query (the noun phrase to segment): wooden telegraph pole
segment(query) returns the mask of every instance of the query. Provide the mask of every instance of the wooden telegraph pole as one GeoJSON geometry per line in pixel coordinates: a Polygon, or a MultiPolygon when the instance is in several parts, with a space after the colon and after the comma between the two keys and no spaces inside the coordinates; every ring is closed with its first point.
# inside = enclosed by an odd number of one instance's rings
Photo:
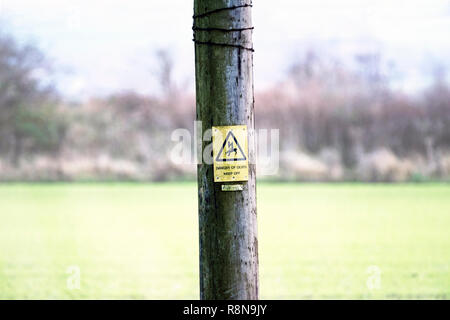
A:
{"type": "Polygon", "coordinates": [[[211,156],[210,151],[211,141],[200,142],[203,159],[198,165],[199,226],[200,254],[200,291],[201,299],[258,299],[258,253],[255,172],[254,109],[252,28],[251,11],[251,0],[194,0],[194,40],[195,44],[197,120],[202,122],[202,133],[212,129],[213,147],[213,164],[205,159],[211,156]]]}

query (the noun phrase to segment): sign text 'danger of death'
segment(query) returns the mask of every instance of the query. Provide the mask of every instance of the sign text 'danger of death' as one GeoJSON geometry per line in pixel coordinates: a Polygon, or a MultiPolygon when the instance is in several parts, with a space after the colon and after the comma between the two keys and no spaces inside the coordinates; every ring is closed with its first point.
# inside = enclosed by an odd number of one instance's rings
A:
{"type": "Polygon", "coordinates": [[[214,168],[214,182],[244,181],[248,181],[248,134],[246,125],[237,125],[235,126],[224,126],[212,127],[213,135],[213,146],[214,168]]]}

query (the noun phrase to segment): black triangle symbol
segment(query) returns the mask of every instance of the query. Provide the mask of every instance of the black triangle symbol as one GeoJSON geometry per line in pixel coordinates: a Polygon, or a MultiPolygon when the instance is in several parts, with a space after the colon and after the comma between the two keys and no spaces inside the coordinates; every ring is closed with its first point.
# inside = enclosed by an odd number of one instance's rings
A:
{"type": "Polygon", "coordinates": [[[246,156],[236,138],[232,132],[233,131],[229,131],[216,158],[215,160],[218,162],[225,162],[240,161],[247,160],[246,156]],[[225,158],[221,157],[222,154],[226,145],[227,145],[227,141],[232,137],[236,146],[234,149],[235,154],[237,155],[237,150],[238,148],[240,152],[242,156],[243,157],[237,158],[238,157],[232,158],[225,158]]]}

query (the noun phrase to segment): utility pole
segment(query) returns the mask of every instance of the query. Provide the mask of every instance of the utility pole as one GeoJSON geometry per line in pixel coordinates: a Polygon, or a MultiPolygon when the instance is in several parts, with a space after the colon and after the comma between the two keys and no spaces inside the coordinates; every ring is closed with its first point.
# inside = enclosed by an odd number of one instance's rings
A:
{"type": "Polygon", "coordinates": [[[201,121],[202,133],[212,129],[213,143],[213,163],[205,161],[205,151],[211,142],[205,141],[200,142],[203,159],[198,165],[199,240],[200,250],[200,298],[209,300],[216,299],[259,299],[259,293],[256,194],[254,115],[252,26],[251,11],[251,0],[194,0],[194,28],[196,83],[196,109],[197,121],[201,121]]]}

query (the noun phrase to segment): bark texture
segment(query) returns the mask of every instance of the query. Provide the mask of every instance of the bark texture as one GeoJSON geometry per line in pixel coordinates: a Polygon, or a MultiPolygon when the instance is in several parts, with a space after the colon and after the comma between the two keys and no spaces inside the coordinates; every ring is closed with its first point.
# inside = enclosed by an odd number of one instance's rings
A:
{"type": "MultiPolygon", "coordinates": [[[[201,15],[214,9],[213,13],[194,18],[195,41],[197,120],[202,121],[202,131],[204,132],[214,126],[238,125],[247,124],[249,131],[249,177],[248,182],[241,182],[244,186],[244,191],[230,192],[221,191],[221,183],[214,183],[212,164],[198,163],[199,240],[200,244],[200,299],[258,299],[258,254],[255,167],[254,110],[253,73],[253,51],[242,48],[252,48],[252,30],[246,30],[227,32],[221,29],[240,29],[252,27],[251,14],[251,7],[240,7],[250,4],[251,0],[194,0],[194,15],[201,15]],[[239,7],[228,10],[215,10],[229,7],[239,7]],[[218,44],[233,44],[241,47],[226,46],[218,44]]],[[[212,142],[202,141],[202,150],[212,142]]]]}

